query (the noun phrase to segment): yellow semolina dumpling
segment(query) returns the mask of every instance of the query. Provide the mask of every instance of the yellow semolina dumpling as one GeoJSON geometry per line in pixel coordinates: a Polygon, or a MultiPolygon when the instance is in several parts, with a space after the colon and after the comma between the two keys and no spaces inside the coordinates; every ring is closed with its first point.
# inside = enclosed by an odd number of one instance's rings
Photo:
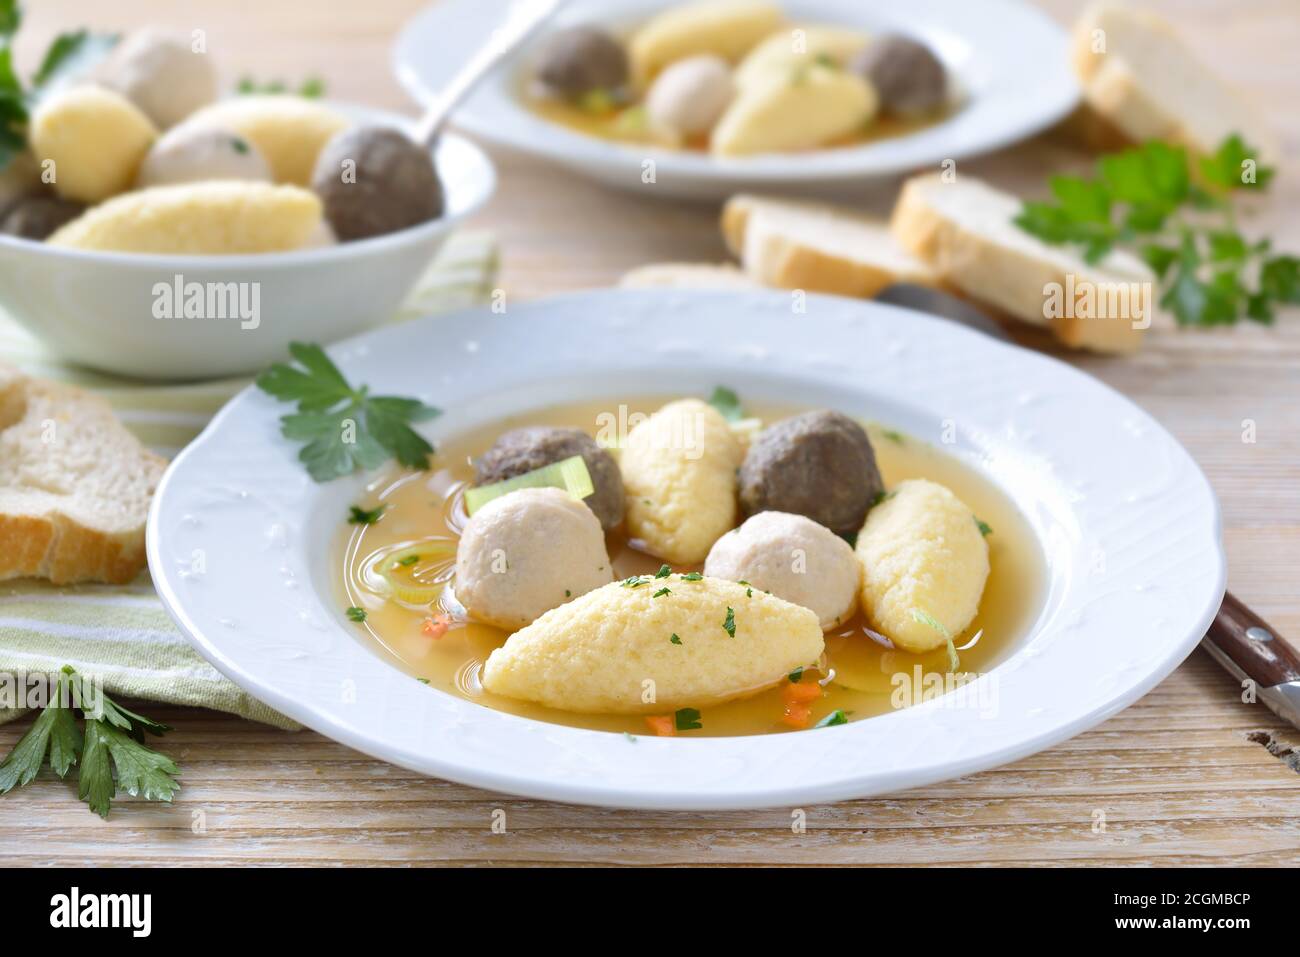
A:
{"type": "Polygon", "coordinates": [[[945,486],[923,479],[902,481],[885,499],[871,509],[857,539],[856,552],[863,565],[862,600],[870,625],[907,652],[921,653],[945,646],[948,636],[957,637],[974,620],[990,569],[988,547],[971,510],[945,486]]]}
{"type": "Polygon", "coordinates": [[[814,612],[737,583],[707,578],[692,580],[676,574],[664,579],[642,578],[607,584],[551,611],[512,636],[489,656],[483,671],[483,685],[488,691],[576,713],[641,714],[704,706],[759,691],[778,682],[796,668],[816,662],[824,649],[822,630],[814,612]]]}
{"type": "Polygon", "coordinates": [[[183,124],[186,129],[213,127],[235,133],[251,141],[270,166],[273,180],[279,182],[309,187],[318,155],[327,141],[350,125],[348,119],[327,106],[299,96],[287,95],[254,95],[236,97],[213,104],[194,113],[183,124]]]}
{"type": "Polygon", "coordinates": [[[879,100],[874,89],[863,79],[855,74],[814,63],[788,71],[778,71],[754,79],[744,86],[718,122],[712,134],[711,152],[721,157],[810,149],[822,146],[864,128],[877,112],[879,100]]]}
{"type": "Polygon", "coordinates": [[[734,76],[735,83],[741,87],[778,71],[790,71],[827,58],[840,69],[869,43],[870,37],[864,32],[828,25],[804,25],[778,31],[753,48],[737,67],[734,76]]]}
{"type": "Polygon", "coordinates": [[[204,255],[267,253],[303,248],[317,233],[322,223],[322,207],[318,198],[308,190],[259,182],[229,180],[160,186],[128,193],[90,209],[52,234],[46,242],[56,246],[99,251],[204,255]]]}
{"type": "Polygon", "coordinates": [[[49,161],[55,190],[61,197],[86,203],[97,203],[131,188],[138,169],[158,134],[150,119],[133,103],[118,93],[93,85],[81,85],[52,94],[41,103],[32,118],[29,135],[33,155],[43,165],[49,161]]]}
{"type": "Polygon", "coordinates": [[[644,88],[662,69],[675,62],[703,54],[711,54],[733,63],[739,60],[753,47],[780,27],[783,17],[776,5],[762,0],[705,0],[672,7],[655,16],[634,33],[628,45],[634,83],[644,88]]]}
{"type": "Polygon", "coordinates": [[[641,540],[650,553],[672,563],[691,564],[702,562],[717,539],[736,525],[736,471],[743,457],[742,445],[722,415],[709,404],[693,398],[669,403],[629,431],[619,460],[627,499],[627,527],[632,537],[641,540]]]}

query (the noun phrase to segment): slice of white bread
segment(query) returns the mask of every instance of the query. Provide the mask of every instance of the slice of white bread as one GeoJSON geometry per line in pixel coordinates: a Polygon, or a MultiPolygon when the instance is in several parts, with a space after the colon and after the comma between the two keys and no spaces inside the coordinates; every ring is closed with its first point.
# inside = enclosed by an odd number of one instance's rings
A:
{"type": "Polygon", "coordinates": [[[126,583],[145,567],[144,529],[150,501],[167,462],[146,450],[115,416],[107,402],[73,387],[29,377],[13,368],[0,363],[0,578],[41,577],[56,583],[91,581],[126,583]]]}
{"type": "Polygon", "coordinates": [[[621,277],[619,285],[624,288],[698,288],[721,289],[757,289],[760,285],[731,263],[674,263],[649,264],[630,270],[621,277]]]}
{"type": "Polygon", "coordinates": [[[728,246],[737,254],[747,275],[766,286],[869,298],[897,281],[936,286],[939,280],[934,269],[899,246],[885,221],[822,204],[740,195],[729,200],[722,213],[722,230],[728,246]]]}
{"type": "Polygon", "coordinates": [[[1121,251],[1112,253],[1099,265],[1090,265],[1069,247],[1048,245],[1013,224],[1022,206],[1019,199],[967,175],[946,183],[940,174],[926,174],[906,181],[895,207],[890,227],[903,247],[932,265],[944,280],[968,296],[1024,321],[1047,326],[1067,345],[1105,352],[1130,352],[1139,348],[1144,330],[1153,318],[1155,295],[1154,275],[1140,259],[1121,251]],[[1088,289],[1108,297],[1106,309],[1076,308],[1070,292],[1088,289]],[[1050,309],[1051,289],[1072,301],[1050,309]]]}
{"type": "Polygon", "coordinates": [[[1273,162],[1279,154],[1276,137],[1249,102],[1218,77],[1189,49],[1167,21],[1152,13],[1113,3],[1099,3],[1089,8],[1076,23],[1073,33],[1072,63],[1082,85],[1085,104],[1134,142],[1156,139],[1183,145],[1200,154],[1213,153],[1228,135],[1238,133],[1259,152],[1258,161],[1273,162]]]}

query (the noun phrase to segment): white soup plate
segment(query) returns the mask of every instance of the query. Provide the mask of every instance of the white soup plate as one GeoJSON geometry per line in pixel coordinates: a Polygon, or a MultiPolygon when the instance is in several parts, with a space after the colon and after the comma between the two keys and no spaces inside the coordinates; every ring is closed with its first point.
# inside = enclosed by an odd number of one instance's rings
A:
{"type": "MultiPolygon", "coordinates": [[[[835,23],[877,35],[895,31],[924,41],[946,65],[961,107],[945,120],[907,135],[844,148],[720,159],[704,154],[608,141],[549,122],[527,108],[519,97],[527,82],[528,68],[545,33],[503,63],[453,115],[456,125],[490,142],[541,156],[615,187],[665,195],[719,199],[743,190],[842,191],[874,178],[889,177],[998,149],[1034,134],[1070,113],[1078,101],[1079,89],[1068,65],[1068,40],[1063,30],[1042,12],[1018,0],[910,0],[892,3],[857,0],[778,0],[788,19],[794,24],[835,23]],[[647,161],[653,161],[654,183],[646,183],[647,161]]],[[[401,82],[419,102],[426,103],[446,85],[467,50],[479,46],[501,21],[511,0],[442,0],[419,13],[404,28],[393,49],[394,68],[401,82]]],[[[545,29],[550,32],[577,24],[594,24],[628,31],[663,9],[684,0],[572,0],[545,29]]]]}
{"type": "Polygon", "coordinates": [[[1131,704],[1172,671],[1198,643],[1220,604],[1226,580],[1218,506],[1204,475],[1182,447],[1145,412],[1097,381],[1060,362],[920,313],[874,303],[810,295],[806,313],[794,314],[783,292],[607,291],[515,304],[504,315],[481,309],[387,327],[338,344],[328,350],[348,378],[386,393],[415,395],[445,411],[422,428],[431,441],[556,403],[647,395],[706,395],[720,382],[755,400],[831,408],[880,422],[938,446],[947,430],[956,440],[941,447],[987,477],[1021,510],[1043,555],[1046,582],[1032,626],[968,694],[991,707],[947,707],[943,698],[836,727],[750,737],[638,737],[559,726],[502,713],[423,685],[379,656],[342,612],[336,549],[347,506],[359,500],[367,475],[313,484],[278,428],[287,406],[252,388],[235,397],[167,470],[148,517],[147,548],[154,583],[171,615],[198,651],[250,694],[311,728],[370,755],[435,776],[529,797],[627,807],[705,809],[807,804],[868,796],[952,778],[1006,763],[1076,735],[1131,704]]]}

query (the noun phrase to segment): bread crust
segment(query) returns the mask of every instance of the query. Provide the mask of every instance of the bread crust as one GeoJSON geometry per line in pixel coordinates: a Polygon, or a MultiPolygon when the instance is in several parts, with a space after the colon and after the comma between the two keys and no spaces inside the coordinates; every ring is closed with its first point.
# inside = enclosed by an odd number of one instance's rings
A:
{"type": "MultiPolygon", "coordinates": [[[[59,420],[93,422],[98,429],[112,431],[111,440],[118,467],[128,467],[144,481],[148,494],[140,497],[143,503],[123,523],[121,516],[105,517],[101,525],[86,516],[85,503],[74,503],[69,495],[66,508],[57,493],[16,484],[0,487],[0,580],[24,577],[45,578],[56,584],[96,581],[117,584],[131,582],[147,564],[144,541],[147,507],[167,462],[146,449],[116,419],[106,401],[73,387],[24,377],[11,368],[0,368],[0,381],[9,391],[8,400],[20,399],[27,406],[17,419],[0,426],[0,435],[10,430],[35,431],[42,427],[37,417],[51,414],[51,403],[57,403],[59,420]]],[[[54,456],[60,453],[52,449],[47,454],[54,456]]]]}
{"type": "Polygon", "coordinates": [[[897,241],[907,250],[936,267],[942,279],[960,289],[966,296],[1028,323],[1048,327],[1061,341],[1073,347],[1111,353],[1130,353],[1140,348],[1144,329],[1110,319],[1084,319],[1074,316],[1049,319],[1044,313],[1044,288],[1050,284],[1068,286],[1068,277],[1058,264],[1031,255],[970,231],[967,227],[945,216],[927,197],[927,189],[934,177],[926,175],[905,182],[890,223],[897,241]]]}

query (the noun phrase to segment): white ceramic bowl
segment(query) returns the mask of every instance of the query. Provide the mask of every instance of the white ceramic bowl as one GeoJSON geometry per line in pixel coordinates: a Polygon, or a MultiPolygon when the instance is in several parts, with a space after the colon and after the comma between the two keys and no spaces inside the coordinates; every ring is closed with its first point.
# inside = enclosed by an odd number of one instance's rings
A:
{"type": "MultiPolygon", "coordinates": [[[[284,355],[291,340],[329,342],[365,330],[391,317],[429,264],[454,225],[485,203],[495,187],[495,172],[480,148],[455,135],[443,135],[434,156],[444,189],[447,211],[439,219],[384,236],[317,249],[259,255],[199,256],[109,253],[56,248],[22,239],[0,235],[0,306],[63,357],[96,369],[149,379],[193,379],[255,372],[284,355]],[[174,285],[178,276],[186,283],[246,283],[247,303],[256,289],[257,320],[155,318],[156,284],[174,285]]],[[[409,122],[394,114],[331,103],[357,121],[407,127],[409,122]]]]}
{"type": "Polygon", "coordinates": [[[172,617],[200,653],[251,694],[331,738],[396,764],[469,784],[541,798],[633,807],[724,808],[802,804],[873,795],[963,775],[1025,756],[1077,734],[1136,701],[1193,650],[1220,605],[1225,579],[1218,506],[1208,483],[1187,452],[1146,413],[1107,387],[1064,364],[931,317],[875,303],[810,295],[806,314],[793,315],[785,293],[645,291],[593,292],[512,306],[505,315],[482,309],[384,328],[330,349],[351,380],[422,398],[446,410],[424,430],[432,439],[557,402],[635,394],[704,395],[721,382],[755,398],[826,406],[880,421],[937,444],[950,420],[956,439],[944,449],[986,475],[1021,509],[1046,559],[1046,589],[1035,623],[1003,661],[974,683],[981,707],[948,707],[944,698],[842,726],[777,735],[724,738],[640,738],[553,725],[498,712],[426,687],[379,657],[342,613],[333,548],[342,520],[367,480],[362,474],[321,486],[310,481],[278,427],[285,407],[259,391],[241,392],[170,466],[154,499],[146,544],[153,581],[172,617]]]}
{"type": "MultiPolygon", "coordinates": [[[[863,29],[870,33],[901,32],[925,41],[943,60],[964,100],[962,108],[944,121],[911,134],[852,147],[718,160],[708,155],[611,142],[585,135],[547,121],[525,108],[518,95],[537,40],[506,61],[454,114],[456,124],[484,139],[550,159],[613,186],[659,196],[722,198],[740,190],[842,191],[871,179],[892,176],[997,149],[1032,135],[1065,116],[1078,103],[1079,89],[1068,65],[1068,39],[1060,27],[1045,14],[1017,0],[908,0],[904,3],[868,3],[861,0],[777,0],[792,23],[829,22],[863,29]],[[647,161],[654,161],[654,183],[644,180],[647,161]]],[[[401,82],[416,99],[425,103],[446,84],[463,51],[480,44],[497,24],[510,0],[441,0],[411,19],[394,46],[394,67],[401,82]]],[[[572,0],[548,30],[581,23],[631,27],[680,0],[572,0]]]]}

